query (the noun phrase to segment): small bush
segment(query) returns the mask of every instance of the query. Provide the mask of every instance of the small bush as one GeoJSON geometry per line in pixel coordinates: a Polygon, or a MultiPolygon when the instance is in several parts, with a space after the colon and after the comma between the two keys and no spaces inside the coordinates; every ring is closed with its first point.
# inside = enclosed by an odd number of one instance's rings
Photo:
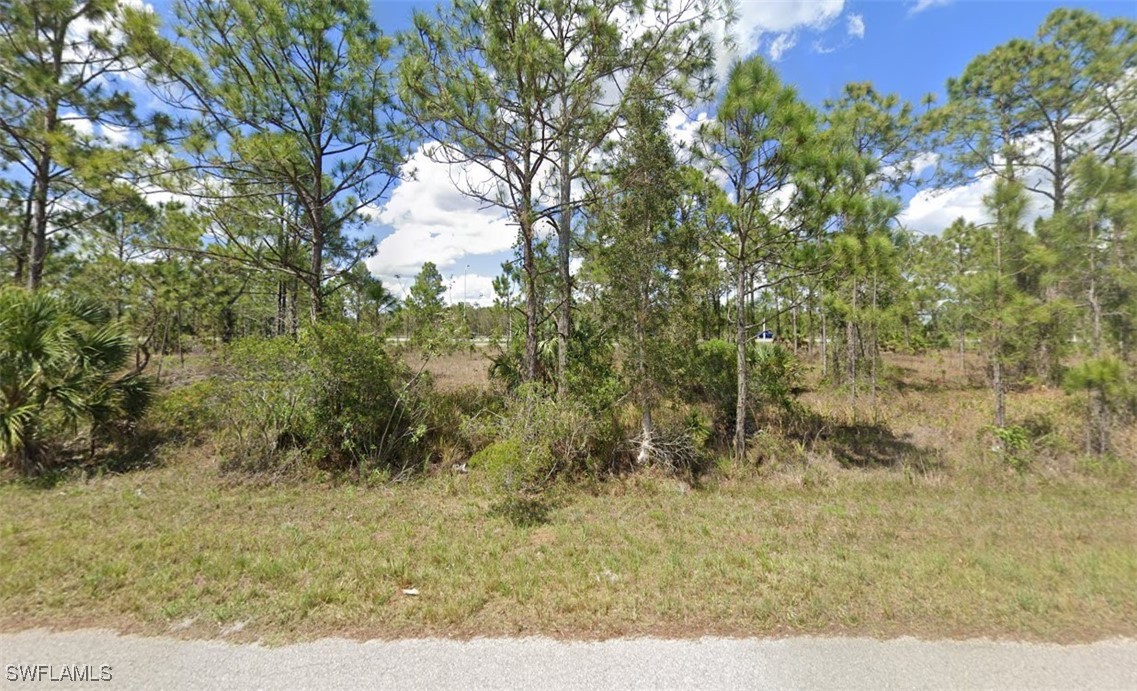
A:
{"type": "Polygon", "coordinates": [[[467,423],[466,432],[472,443],[481,449],[470,459],[470,471],[481,473],[500,489],[513,494],[535,493],[547,488],[558,475],[589,468],[591,459],[614,448],[612,430],[588,410],[587,406],[575,400],[555,400],[535,385],[523,385],[506,397],[503,412],[486,417],[472,418],[467,423]]]}
{"type": "Polygon", "coordinates": [[[527,480],[530,476],[535,474],[527,461],[533,460],[534,455],[528,454],[523,450],[520,439],[513,438],[491,443],[473,455],[468,464],[471,470],[485,474],[496,485],[510,487],[527,480]]]}
{"type": "Polygon", "coordinates": [[[699,343],[692,368],[690,389],[694,398],[712,404],[719,417],[726,420],[732,428],[737,396],[737,358],[735,345],[725,340],[714,339],[699,343]]]}
{"type": "Polygon", "coordinates": [[[1020,473],[1028,470],[1033,459],[1033,446],[1030,431],[1021,425],[1010,425],[1003,427],[993,426],[989,428],[997,442],[996,450],[1004,461],[1012,468],[1020,473]]]}
{"type": "Polygon", "coordinates": [[[230,459],[224,467],[257,472],[286,470],[309,462],[331,472],[383,469],[403,471],[416,460],[417,446],[427,432],[420,403],[421,391],[407,369],[387,355],[383,341],[372,335],[360,333],[345,325],[322,325],[306,330],[296,342],[288,339],[248,339],[234,344],[225,355],[228,372],[222,398],[225,450],[230,459]]]}
{"type": "MultiPolygon", "coordinates": [[[[711,404],[715,410],[715,425],[721,435],[728,435],[735,427],[737,392],[737,353],[735,343],[716,339],[700,343],[692,366],[690,390],[694,399],[711,404]]],[[[754,344],[748,351],[750,379],[748,389],[752,404],[757,404],[762,410],[772,406],[782,411],[790,411],[794,405],[793,393],[799,384],[802,376],[802,366],[791,351],[778,344],[754,344]]]]}
{"type": "Polygon", "coordinates": [[[152,381],[135,371],[124,373],[134,347],[123,326],[111,320],[109,312],[98,303],[84,299],[65,299],[46,293],[7,288],[0,290],[0,459],[27,475],[48,471],[64,457],[93,457],[100,444],[124,441],[134,433],[136,423],[152,401],[152,381]],[[79,439],[85,441],[85,449],[80,449],[79,439]]]}
{"type": "Polygon", "coordinates": [[[1105,356],[1087,360],[1069,369],[1064,375],[1064,387],[1068,393],[1082,393],[1086,395],[1085,430],[1087,450],[1100,454],[1107,454],[1112,451],[1111,434],[1117,418],[1124,418],[1132,409],[1137,393],[1125,363],[1117,357],[1105,356]]]}
{"type": "Polygon", "coordinates": [[[413,390],[408,371],[386,354],[383,341],[370,336],[364,336],[347,326],[330,326],[308,331],[299,342],[310,374],[308,379],[312,387],[311,411],[305,421],[312,451],[334,469],[357,465],[369,461],[393,465],[403,460],[410,447],[424,436],[425,429],[418,406],[419,392],[413,390]]]}
{"type": "Polygon", "coordinates": [[[750,383],[752,394],[759,402],[787,409],[793,404],[793,392],[799,386],[802,375],[802,366],[792,351],[778,344],[755,347],[750,354],[750,362],[752,379],[750,383]]]}
{"type": "Polygon", "coordinates": [[[612,410],[624,393],[615,365],[616,358],[614,344],[608,333],[593,320],[580,319],[574,326],[569,345],[568,369],[566,376],[569,389],[573,397],[585,405],[598,416],[612,410]]]}
{"type": "MultiPolygon", "coordinates": [[[[582,319],[575,324],[568,346],[568,368],[566,374],[566,383],[572,395],[597,413],[610,409],[623,393],[614,364],[614,344],[605,331],[593,320],[582,319]]],[[[523,337],[518,337],[492,357],[489,373],[491,381],[508,391],[514,391],[524,383],[525,358],[525,342],[523,337]]],[[[538,342],[537,359],[537,381],[551,388],[556,386],[556,339],[551,338],[538,342]]]]}

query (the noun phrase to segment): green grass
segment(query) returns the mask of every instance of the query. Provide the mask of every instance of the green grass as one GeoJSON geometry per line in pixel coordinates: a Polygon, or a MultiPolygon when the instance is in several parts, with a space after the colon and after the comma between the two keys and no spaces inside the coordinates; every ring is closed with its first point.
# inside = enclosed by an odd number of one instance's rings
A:
{"type": "Polygon", "coordinates": [[[564,637],[832,634],[943,637],[985,636],[1064,641],[1137,634],[1137,489],[1081,482],[1008,481],[978,487],[881,471],[843,471],[816,481],[728,472],[697,491],[653,475],[556,492],[547,505],[505,507],[463,477],[438,477],[395,487],[230,484],[210,468],[182,465],[41,488],[15,483],[0,486],[0,628],[106,626],[127,631],[210,637],[240,629],[235,638],[278,642],[332,635],[367,637],[543,634],[564,637]]]}

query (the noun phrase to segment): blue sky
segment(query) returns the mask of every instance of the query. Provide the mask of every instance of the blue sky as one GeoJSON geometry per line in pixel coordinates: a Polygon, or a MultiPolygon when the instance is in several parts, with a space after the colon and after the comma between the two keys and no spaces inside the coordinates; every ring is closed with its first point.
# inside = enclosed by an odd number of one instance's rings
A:
{"type": "Polygon", "coordinates": [[[865,31],[863,39],[845,41],[840,49],[828,54],[820,54],[814,48],[814,42],[820,35],[822,44],[839,45],[846,21],[838,21],[820,34],[808,35],[803,32],[797,46],[777,63],[784,80],[797,85],[802,95],[815,104],[836,94],[846,82],[871,81],[880,91],[893,92],[914,100],[929,92],[942,94],[947,78],[959,75],[973,57],[1013,38],[1031,38],[1048,14],[1059,7],[1080,7],[1108,16],[1137,15],[1137,3],[1118,0],[1103,2],[1049,2],[1040,0],[958,1],[936,2],[917,12],[918,4],[913,2],[845,2],[844,17],[854,14],[863,17],[865,31]]]}
{"type": "MultiPolygon", "coordinates": [[[[1106,16],[1137,16],[1137,3],[1127,0],[1088,2],[923,0],[858,2],[841,0],[743,0],[739,7],[738,43],[740,55],[761,54],[773,63],[785,82],[795,84],[803,98],[816,105],[838,94],[845,82],[870,81],[879,89],[917,102],[927,93],[942,97],[947,78],[960,75],[971,58],[1015,37],[1030,38],[1050,12],[1060,6],[1085,8],[1106,16]]],[[[509,260],[515,231],[496,209],[483,209],[460,195],[447,178],[449,171],[419,155],[412,162],[419,179],[401,184],[381,210],[373,227],[379,240],[378,253],[368,264],[398,294],[406,288],[423,261],[435,261],[451,286],[451,301],[492,302],[491,281],[502,261],[509,260]]],[[[902,221],[918,232],[937,232],[959,215],[978,219],[985,186],[978,182],[970,186],[921,194],[907,201],[902,221]]],[[[388,32],[405,27],[414,8],[430,8],[434,3],[380,1],[374,4],[377,19],[388,32]]]]}

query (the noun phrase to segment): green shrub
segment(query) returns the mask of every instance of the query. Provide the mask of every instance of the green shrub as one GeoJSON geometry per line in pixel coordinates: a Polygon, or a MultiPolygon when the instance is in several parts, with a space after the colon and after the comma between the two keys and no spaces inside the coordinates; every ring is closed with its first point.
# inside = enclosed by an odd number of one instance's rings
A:
{"type": "Polygon", "coordinates": [[[492,484],[508,493],[521,494],[538,492],[546,488],[559,475],[595,467],[590,462],[611,452],[615,436],[611,427],[578,400],[558,400],[550,397],[537,385],[522,385],[506,396],[503,409],[500,413],[468,419],[465,430],[472,444],[480,449],[470,460],[470,471],[483,474],[492,484]]]}
{"type": "Polygon", "coordinates": [[[331,463],[334,468],[358,464],[368,458],[391,465],[401,461],[406,449],[423,436],[424,432],[416,403],[418,391],[410,391],[409,372],[386,354],[383,341],[371,336],[362,335],[348,326],[340,325],[308,330],[301,339],[300,344],[308,369],[312,394],[310,415],[306,419],[306,432],[314,452],[331,463]]]}
{"type": "Polygon", "coordinates": [[[624,393],[615,365],[614,344],[608,333],[593,319],[580,319],[574,326],[569,345],[568,370],[566,374],[569,390],[574,397],[599,416],[611,410],[624,393]]]}
{"type": "MultiPolygon", "coordinates": [[[[506,390],[511,391],[522,385],[526,376],[525,334],[518,334],[504,347],[499,346],[498,352],[490,357],[489,378],[494,382],[506,390]]],[[[537,381],[551,385],[556,370],[556,341],[552,338],[539,341],[537,351],[537,381]]]]}
{"type": "MultiPolygon", "coordinates": [[[[735,423],[737,396],[737,351],[734,343],[714,338],[699,344],[692,369],[690,390],[694,399],[711,404],[716,412],[716,426],[725,431],[733,430],[735,423]]],[[[791,351],[778,344],[754,344],[748,350],[750,378],[748,390],[752,402],[767,406],[772,405],[783,410],[789,410],[793,402],[793,392],[800,382],[802,371],[800,363],[791,351]]]]}
{"type": "Polygon", "coordinates": [[[109,311],[91,300],[68,300],[46,293],[9,288],[0,290],[0,460],[14,465],[25,475],[44,471],[60,459],[51,449],[58,450],[74,438],[77,432],[86,437],[85,454],[91,457],[100,443],[129,436],[153,397],[151,381],[135,372],[123,373],[134,347],[124,328],[110,319],[109,311]]]}
{"type": "Polygon", "coordinates": [[[737,358],[735,344],[719,339],[712,339],[699,344],[693,361],[690,390],[692,398],[706,402],[712,405],[716,413],[716,421],[728,428],[733,428],[737,396],[737,358]]]}
{"type": "Polygon", "coordinates": [[[533,454],[529,454],[522,448],[520,439],[512,438],[493,442],[473,455],[468,462],[469,470],[484,474],[493,484],[504,487],[510,487],[527,480],[534,469],[527,467],[530,460],[540,460],[533,454]]]}
{"type": "Polygon", "coordinates": [[[222,400],[228,468],[258,471],[278,471],[306,461],[331,471],[387,469],[402,471],[417,460],[417,447],[426,432],[421,405],[421,382],[413,379],[407,369],[387,355],[383,340],[342,325],[322,325],[305,330],[296,341],[285,339],[246,339],[235,344],[227,351],[227,379],[222,400]]]}
{"type": "Polygon", "coordinates": [[[1086,416],[1085,429],[1087,450],[1100,454],[1106,454],[1112,451],[1110,438],[1114,420],[1119,414],[1123,416],[1132,409],[1135,396],[1135,389],[1125,363],[1117,357],[1105,356],[1088,359],[1066,371],[1064,378],[1064,387],[1068,393],[1082,393],[1086,395],[1086,416]]]}
{"type": "Polygon", "coordinates": [[[751,389],[753,397],[763,403],[787,409],[792,405],[794,389],[801,383],[802,366],[792,351],[777,344],[756,346],[751,352],[751,389]]]}
{"type": "Polygon", "coordinates": [[[310,409],[311,375],[304,363],[298,343],[287,338],[265,339],[249,338],[233,342],[225,352],[225,369],[220,399],[223,425],[220,437],[222,453],[228,456],[222,466],[230,470],[260,471],[279,470],[297,459],[292,451],[307,447],[304,416],[310,409]],[[283,463],[286,456],[290,463],[283,463]]]}
{"type": "Polygon", "coordinates": [[[1022,473],[1028,470],[1033,460],[1033,445],[1030,431],[1021,425],[1009,425],[1003,427],[993,426],[989,428],[997,442],[996,450],[1005,463],[1018,472],[1022,473]]]}

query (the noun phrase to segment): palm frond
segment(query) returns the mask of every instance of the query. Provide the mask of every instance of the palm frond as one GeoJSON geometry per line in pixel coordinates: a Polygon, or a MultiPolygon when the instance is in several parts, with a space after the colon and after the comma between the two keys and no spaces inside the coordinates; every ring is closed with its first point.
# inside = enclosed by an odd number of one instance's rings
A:
{"type": "Polygon", "coordinates": [[[79,368],[85,371],[110,373],[123,368],[127,363],[132,352],[132,345],[129,338],[115,324],[107,324],[89,331],[74,333],[75,351],[79,368]]]}
{"type": "Polygon", "coordinates": [[[13,453],[23,448],[27,442],[29,429],[36,416],[36,407],[32,405],[25,405],[14,408],[0,408],[0,456],[13,453]]]}
{"type": "Polygon", "coordinates": [[[43,463],[28,464],[28,457],[46,448],[41,443],[52,435],[89,426],[92,430],[124,420],[131,421],[139,419],[152,397],[152,387],[148,379],[135,375],[114,379],[127,365],[134,346],[121,325],[111,321],[107,309],[91,299],[82,298],[62,299],[44,291],[34,292],[11,288],[0,288],[0,452],[7,460],[16,459],[25,472],[43,463]]]}

